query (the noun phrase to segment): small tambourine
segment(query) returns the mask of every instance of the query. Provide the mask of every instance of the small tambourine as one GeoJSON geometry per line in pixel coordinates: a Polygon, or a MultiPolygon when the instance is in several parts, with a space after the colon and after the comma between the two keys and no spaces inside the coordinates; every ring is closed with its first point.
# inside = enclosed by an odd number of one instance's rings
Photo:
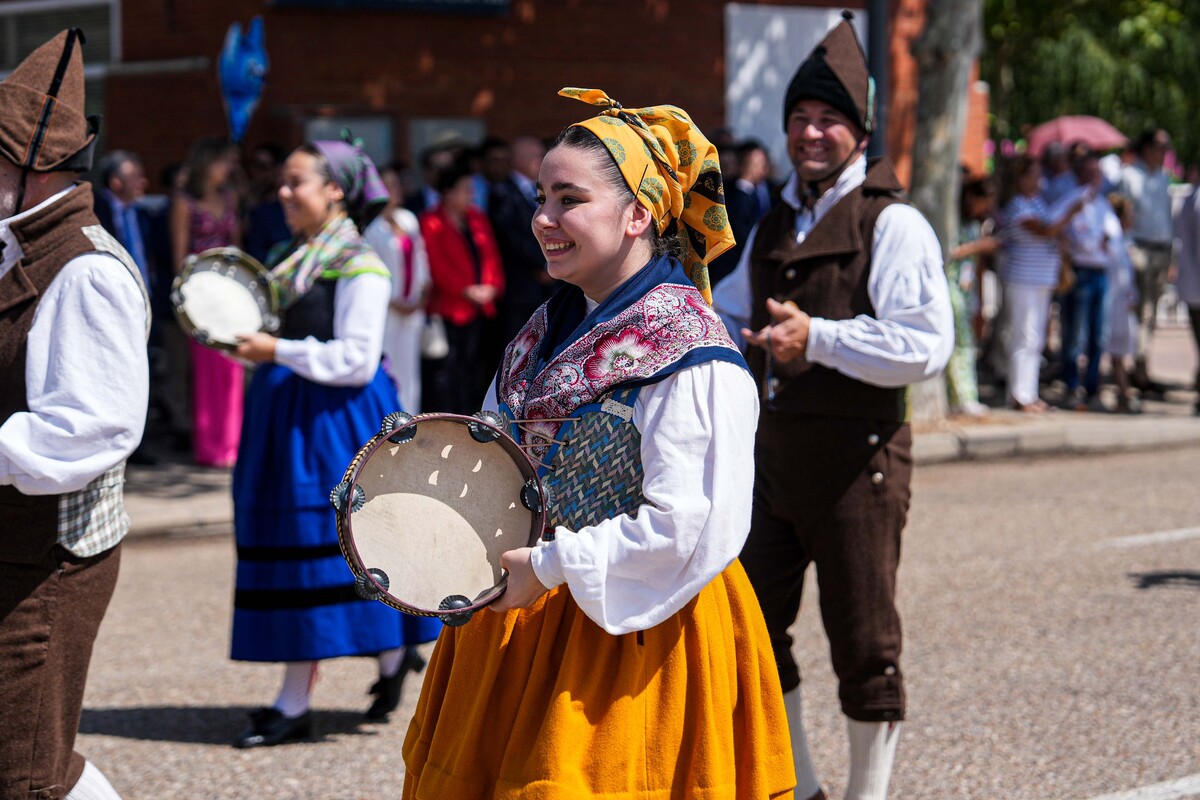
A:
{"type": "Polygon", "coordinates": [[[499,599],[506,587],[507,576],[500,567],[500,556],[507,551],[535,544],[544,531],[546,496],[530,458],[505,431],[505,418],[492,412],[481,412],[473,417],[449,414],[409,415],[398,411],[384,419],[380,432],[361,448],[329,498],[336,510],[339,545],[354,575],[359,595],[414,615],[440,617],[447,625],[464,625],[476,611],[499,599]]]}
{"type": "Polygon", "coordinates": [[[254,258],[237,248],[227,247],[211,249],[188,257],[179,276],[174,281],[170,297],[177,319],[190,336],[202,345],[216,349],[231,351],[237,348],[237,335],[258,332],[274,333],[279,327],[278,298],[267,269],[254,258]]]}

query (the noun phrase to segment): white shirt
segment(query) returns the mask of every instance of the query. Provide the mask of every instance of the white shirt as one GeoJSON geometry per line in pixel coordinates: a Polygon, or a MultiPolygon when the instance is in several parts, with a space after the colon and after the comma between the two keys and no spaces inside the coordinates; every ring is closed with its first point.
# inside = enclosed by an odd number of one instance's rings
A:
{"type": "Polygon", "coordinates": [[[404,254],[398,245],[394,231],[388,220],[381,215],[371,222],[363,232],[363,238],[378,255],[392,276],[393,301],[412,304],[419,300],[431,280],[427,255],[417,218],[413,213],[403,208],[393,210],[393,220],[412,242],[412,263],[406,263],[404,254]]]}
{"type": "MultiPolygon", "coordinates": [[[[91,252],[69,261],[52,281],[39,302],[27,340],[26,385],[28,412],[15,413],[0,425],[0,485],[12,485],[26,495],[46,495],[76,491],[129,456],[142,437],[147,408],[149,380],[146,345],[147,308],[141,286],[115,257],[91,252]]],[[[74,186],[22,214],[0,222],[0,238],[6,243],[0,265],[2,279],[24,255],[11,230],[10,224],[62,199],[74,186]]]]}
{"type": "MultiPolygon", "coordinates": [[[[539,581],[551,588],[565,583],[573,598],[588,617],[613,635],[651,628],[679,611],[739,555],[749,531],[754,469],[753,450],[759,403],[753,380],[743,367],[725,362],[708,362],[687,368],[641,390],[635,402],[632,420],[640,431],[645,503],[634,518],[625,513],[577,531],[557,527],[555,540],[538,545],[530,561],[539,581]]],[[[496,410],[495,385],[488,393],[486,407],[496,410]]]]}
{"type": "Polygon", "coordinates": [[[287,367],[302,377],[320,384],[335,386],[364,386],[372,380],[380,364],[387,311],[392,290],[390,279],[381,275],[365,273],[352,277],[339,279],[335,284],[333,339],[323,342],[311,336],[301,340],[279,339],[276,344],[275,362],[287,367]]]}
{"type": "Polygon", "coordinates": [[[1104,196],[1096,193],[1094,187],[1080,186],[1064,195],[1066,202],[1072,202],[1081,197],[1085,201],[1077,213],[1072,216],[1065,229],[1065,238],[1073,265],[1104,269],[1111,259],[1108,249],[1111,237],[1107,228],[1107,218],[1114,215],[1112,207],[1104,196]]]}
{"type": "MultiPolygon", "coordinates": [[[[900,387],[935,376],[945,367],[954,345],[953,319],[947,282],[943,270],[942,249],[931,227],[917,209],[903,203],[888,206],[876,220],[867,289],[877,317],[862,315],[846,320],[811,319],[806,360],[835,369],[850,377],[876,386],[900,387]]],[[[758,226],[751,232],[736,269],[713,290],[714,306],[735,341],[743,345],[740,328],[749,327],[752,310],[750,262],[758,226]]],[[[803,207],[798,196],[799,180],[794,173],[782,192],[782,199],[797,210],[796,240],[799,244],[836,203],[866,180],[866,160],[860,157],[843,171],[833,186],[817,199],[811,212],[803,207]]]]}
{"type": "Polygon", "coordinates": [[[1178,255],[1176,287],[1179,298],[1191,308],[1200,308],[1200,187],[1193,190],[1186,200],[1175,223],[1175,233],[1178,240],[1178,255]]]}
{"type": "Polygon", "coordinates": [[[1119,190],[1121,194],[1132,199],[1134,206],[1134,221],[1130,233],[1133,239],[1162,244],[1171,244],[1173,237],[1172,209],[1169,193],[1170,178],[1163,169],[1150,173],[1145,163],[1139,159],[1135,163],[1126,165],[1123,169],[1119,190]]]}

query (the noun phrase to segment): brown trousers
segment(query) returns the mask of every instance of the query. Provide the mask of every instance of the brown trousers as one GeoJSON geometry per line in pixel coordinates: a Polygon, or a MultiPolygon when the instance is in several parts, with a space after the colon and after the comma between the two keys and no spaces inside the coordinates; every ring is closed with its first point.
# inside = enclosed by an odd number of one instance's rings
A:
{"type": "Polygon", "coordinates": [[[87,672],[99,626],[116,584],[120,559],[119,546],[91,558],[76,558],[57,545],[49,556],[37,564],[0,563],[0,800],[60,800],[72,789],[82,772],[86,760],[73,750],[80,721],[87,672]]]}
{"type": "Polygon", "coordinates": [[[799,612],[806,568],[815,563],[822,619],[828,639],[843,712],[852,719],[867,722],[903,720],[905,713],[905,692],[900,668],[901,626],[894,600],[901,536],[909,504],[912,463],[910,426],[902,423],[763,412],[756,439],[756,480],[751,530],[741,558],[764,612],[784,692],[795,689],[801,681],[788,630],[799,612]]]}

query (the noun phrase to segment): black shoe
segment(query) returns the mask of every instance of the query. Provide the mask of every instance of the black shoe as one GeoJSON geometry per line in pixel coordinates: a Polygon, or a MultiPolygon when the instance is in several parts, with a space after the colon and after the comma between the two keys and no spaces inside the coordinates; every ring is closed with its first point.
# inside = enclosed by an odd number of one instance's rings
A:
{"type": "Polygon", "coordinates": [[[415,649],[410,647],[406,651],[396,674],[390,677],[381,677],[367,692],[377,697],[365,714],[366,719],[374,721],[384,721],[395,708],[399,705],[404,678],[409,671],[420,673],[426,665],[426,661],[415,649]]]}
{"type": "Polygon", "coordinates": [[[299,717],[287,718],[276,708],[264,708],[250,714],[252,725],[234,739],[234,746],[240,749],[275,745],[288,740],[306,739],[311,736],[311,712],[307,711],[299,717]]]}

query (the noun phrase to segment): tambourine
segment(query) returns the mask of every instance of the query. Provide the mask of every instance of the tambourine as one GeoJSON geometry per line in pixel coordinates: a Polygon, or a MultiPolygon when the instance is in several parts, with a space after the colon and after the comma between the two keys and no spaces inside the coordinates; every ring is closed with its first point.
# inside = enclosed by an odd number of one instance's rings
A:
{"type": "Polygon", "coordinates": [[[407,614],[439,617],[448,625],[464,625],[475,612],[498,599],[505,590],[507,577],[498,563],[503,552],[535,544],[544,531],[547,497],[531,460],[505,431],[506,419],[493,412],[481,412],[474,417],[452,414],[409,415],[399,411],[384,419],[380,432],[362,447],[331,494],[342,553],[356,577],[356,589],[361,597],[378,600],[407,614]]]}
{"type": "Polygon", "coordinates": [[[236,248],[227,247],[211,249],[188,257],[173,284],[170,297],[177,319],[190,336],[202,345],[216,349],[231,351],[237,348],[237,335],[262,331],[273,332],[279,328],[278,296],[266,268],[250,255],[236,248]]]}

